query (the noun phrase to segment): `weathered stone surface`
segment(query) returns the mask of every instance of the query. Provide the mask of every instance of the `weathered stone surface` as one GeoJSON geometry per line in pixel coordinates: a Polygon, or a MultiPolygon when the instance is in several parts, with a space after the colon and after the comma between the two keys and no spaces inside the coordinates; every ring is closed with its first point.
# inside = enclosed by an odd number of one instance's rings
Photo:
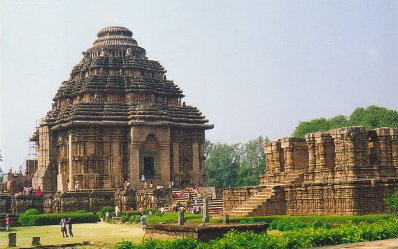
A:
{"type": "Polygon", "coordinates": [[[264,149],[267,165],[266,173],[261,178],[260,186],[229,189],[224,190],[223,195],[225,208],[230,214],[235,216],[280,214],[303,215],[313,214],[322,215],[350,215],[388,212],[383,200],[385,196],[398,188],[398,169],[397,165],[398,155],[398,128],[381,128],[369,130],[363,127],[347,127],[326,131],[307,134],[305,139],[287,138],[265,144],[264,149]]]}
{"type": "Polygon", "coordinates": [[[147,59],[145,50],[137,45],[130,30],[122,27],[107,27],[98,32],[97,38],[92,47],[83,53],[83,58],[73,69],[68,80],[63,82],[53,100],[53,107],[42,120],[39,127],[31,139],[38,143],[38,163],[33,180],[34,189],[39,185],[43,191],[68,192],[93,189],[100,190],[123,188],[124,181],[129,181],[134,188],[144,188],[143,175],[147,184],[167,186],[170,181],[174,181],[174,186],[203,185],[203,147],[205,139],[205,130],[213,128],[198,109],[181,102],[184,95],[177,85],[165,78],[166,71],[159,62],[147,59]]]}

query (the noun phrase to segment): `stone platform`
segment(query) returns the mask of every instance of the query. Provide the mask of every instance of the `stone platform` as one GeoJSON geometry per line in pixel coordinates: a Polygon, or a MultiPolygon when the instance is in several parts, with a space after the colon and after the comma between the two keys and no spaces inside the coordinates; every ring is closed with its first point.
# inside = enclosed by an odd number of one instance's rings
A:
{"type": "Polygon", "coordinates": [[[156,239],[166,239],[189,238],[193,238],[198,239],[205,242],[222,237],[226,233],[232,230],[232,229],[239,232],[247,231],[251,231],[255,233],[259,233],[266,232],[269,225],[267,224],[200,224],[193,223],[189,224],[182,225],[172,224],[154,224],[146,226],[145,234],[145,238],[156,239]]]}

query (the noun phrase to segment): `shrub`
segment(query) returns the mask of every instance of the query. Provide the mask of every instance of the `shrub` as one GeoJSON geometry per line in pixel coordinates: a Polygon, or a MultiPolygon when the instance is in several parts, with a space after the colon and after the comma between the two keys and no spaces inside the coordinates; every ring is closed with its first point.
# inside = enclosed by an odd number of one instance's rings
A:
{"type": "Polygon", "coordinates": [[[105,216],[107,212],[112,213],[114,210],[115,209],[111,206],[105,206],[101,208],[100,211],[97,212],[97,214],[100,218],[105,219],[105,216]]]}
{"type": "Polygon", "coordinates": [[[123,215],[120,217],[120,221],[123,223],[127,222],[129,219],[130,218],[125,215],[123,215]]]}
{"type": "MultiPolygon", "coordinates": [[[[316,247],[328,245],[385,239],[398,237],[398,223],[396,217],[388,220],[383,220],[373,223],[360,222],[359,224],[354,224],[348,223],[332,229],[308,227],[273,235],[263,234],[255,234],[251,232],[244,232],[240,233],[233,231],[226,234],[222,238],[205,243],[199,241],[194,239],[160,240],[153,240],[145,241],[141,244],[137,244],[125,241],[118,243],[116,248],[121,249],[177,248],[200,249],[214,249],[229,248],[233,249],[242,248],[270,248],[275,249],[316,247]]],[[[287,224],[285,221],[280,224],[287,224]]]]}
{"type": "Polygon", "coordinates": [[[80,212],[55,213],[47,214],[25,215],[26,214],[21,215],[18,221],[21,225],[27,226],[40,225],[55,225],[59,224],[60,220],[63,218],[72,218],[73,222],[76,223],[94,223],[98,221],[99,221],[99,217],[96,215],[89,212],[84,211],[84,214],[81,210],[80,212]]]}
{"type": "Polygon", "coordinates": [[[386,204],[391,211],[398,211],[398,191],[392,193],[385,198],[384,200],[386,204]]]}
{"type": "Polygon", "coordinates": [[[140,216],[138,215],[134,215],[130,217],[129,220],[130,223],[139,223],[140,221],[140,216]]]}

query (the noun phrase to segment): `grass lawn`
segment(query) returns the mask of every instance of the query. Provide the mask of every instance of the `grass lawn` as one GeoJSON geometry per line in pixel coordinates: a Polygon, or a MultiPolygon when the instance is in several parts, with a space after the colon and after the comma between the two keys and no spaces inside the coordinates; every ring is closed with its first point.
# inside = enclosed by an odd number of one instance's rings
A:
{"type": "MultiPolygon", "coordinates": [[[[122,239],[134,242],[138,242],[142,241],[144,233],[138,224],[111,224],[100,222],[101,223],[78,224],[73,224],[73,229],[74,237],[63,238],[59,225],[23,227],[16,227],[12,228],[12,232],[17,232],[17,247],[26,247],[31,246],[31,241],[33,236],[40,236],[42,245],[52,245],[59,244],[76,243],[86,241],[95,242],[103,248],[112,248],[114,244],[123,240],[122,239]]],[[[0,231],[0,248],[7,248],[8,242],[8,233],[4,231],[0,231]]]]}

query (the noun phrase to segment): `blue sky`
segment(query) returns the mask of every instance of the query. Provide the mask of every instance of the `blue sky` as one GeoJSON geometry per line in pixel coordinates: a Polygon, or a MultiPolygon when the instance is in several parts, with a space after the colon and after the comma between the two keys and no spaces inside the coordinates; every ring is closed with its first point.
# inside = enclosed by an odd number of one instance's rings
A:
{"type": "Polygon", "coordinates": [[[68,0],[52,1],[41,0],[13,1],[0,0],[0,146],[4,160],[0,165],[4,169],[19,168],[28,152],[27,140],[34,130],[36,123],[51,107],[51,100],[62,81],[67,79],[72,68],[82,57],[81,53],[91,46],[98,30],[106,26],[119,25],[129,28],[140,45],[145,48],[150,59],[158,60],[168,71],[167,78],[172,80],[184,90],[186,103],[199,108],[215,127],[207,133],[207,138],[214,142],[219,141],[231,143],[243,142],[261,135],[275,139],[290,135],[299,122],[320,117],[330,117],[340,114],[348,115],[355,108],[374,104],[398,110],[398,54],[397,50],[398,26],[398,1],[334,1],[330,0],[272,1],[83,1],[68,0]]]}

